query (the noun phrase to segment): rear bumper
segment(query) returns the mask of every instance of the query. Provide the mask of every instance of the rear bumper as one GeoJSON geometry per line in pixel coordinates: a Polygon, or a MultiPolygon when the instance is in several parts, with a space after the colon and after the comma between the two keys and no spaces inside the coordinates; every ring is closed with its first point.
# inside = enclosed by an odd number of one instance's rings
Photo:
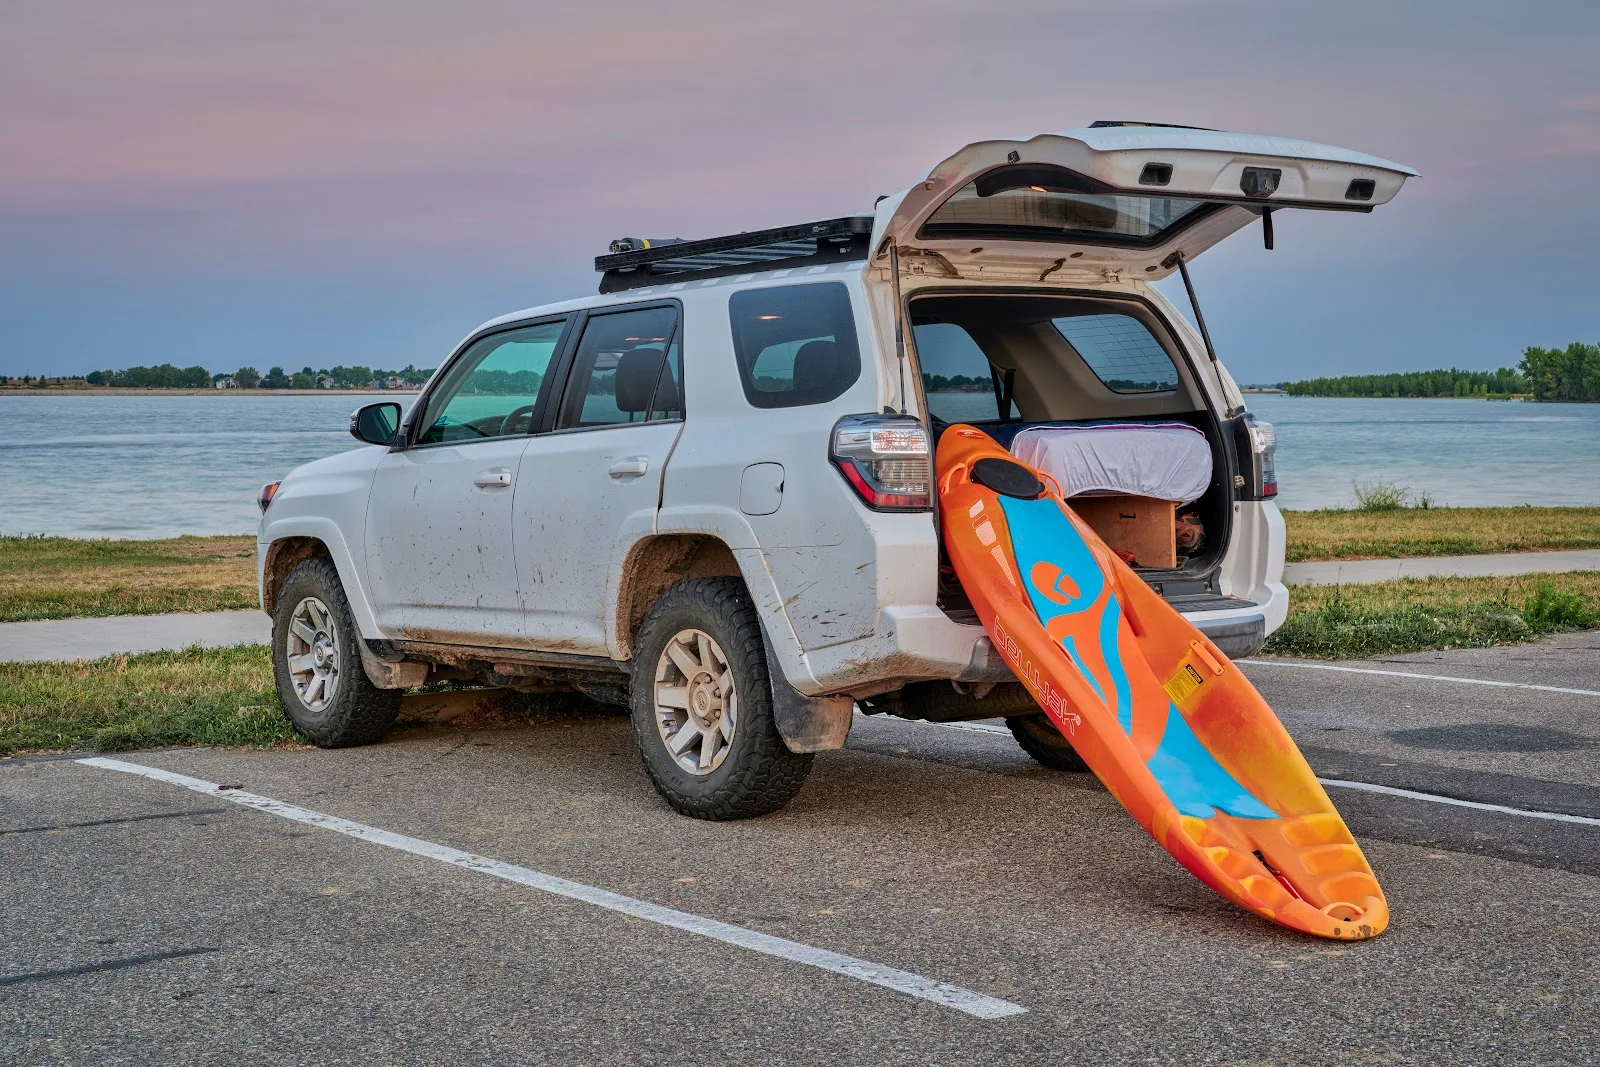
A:
{"type": "MultiPolygon", "coordinates": [[[[934,606],[890,608],[882,612],[873,636],[808,652],[804,659],[811,675],[802,689],[810,695],[846,692],[859,697],[884,692],[914,680],[949,679],[972,683],[1013,681],[1015,676],[993,648],[983,627],[955,622],[934,606]]],[[[1272,583],[1267,601],[1221,610],[1185,612],[1185,617],[1232,659],[1258,652],[1270,632],[1281,624],[1287,609],[1288,592],[1281,583],[1272,583]]]]}
{"type": "Polygon", "coordinates": [[[1251,655],[1261,648],[1267,638],[1266,617],[1260,612],[1241,618],[1192,620],[1198,629],[1230,658],[1239,658],[1251,655]]]}

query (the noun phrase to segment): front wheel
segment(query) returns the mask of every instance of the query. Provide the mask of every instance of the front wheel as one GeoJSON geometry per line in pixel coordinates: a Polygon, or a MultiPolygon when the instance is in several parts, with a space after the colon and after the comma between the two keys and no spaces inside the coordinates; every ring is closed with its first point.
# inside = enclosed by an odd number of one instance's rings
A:
{"type": "Polygon", "coordinates": [[[759,816],[782,808],[798,793],[810,769],[812,756],[790,752],[774,722],[769,674],[759,618],[743,584],[734,577],[708,577],[686,581],[668,590],[649,611],[638,632],[630,691],[631,721],[646,771],[659,794],[678,812],[701,819],[722,820],[759,816]]]}
{"type": "Polygon", "coordinates": [[[379,688],[370,682],[363,667],[358,643],[363,639],[355,625],[336,570],[330,559],[314,558],[297,565],[283,582],[273,616],[273,664],[277,692],[292,724],[320,748],[346,747],[377,742],[387,733],[399,713],[402,691],[379,688]]]}

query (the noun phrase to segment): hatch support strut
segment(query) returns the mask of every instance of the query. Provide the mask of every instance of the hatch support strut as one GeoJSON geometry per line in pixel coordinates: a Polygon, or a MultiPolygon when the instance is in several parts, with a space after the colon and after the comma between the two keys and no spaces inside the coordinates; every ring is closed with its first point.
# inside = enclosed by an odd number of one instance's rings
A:
{"type": "Polygon", "coordinates": [[[901,415],[907,412],[908,406],[906,402],[906,363],[907,359],[905,331],[903,321],[903,310],[900,283],[899,260],[897,244],[891,239],[888,249],[890,264],[892,298],[894,306],[894,336],[899,372],[898,395],[901,415]]]}
{"type": "MultiPolygon", "coordinates": [[[[1214,367],[1220,369],[1218,358],[1195,293],[1183,253],[1175,250],[1161,265],[1170,268],[1176,266],[1182,278],[1200,334],[1204,343],[1208,356],[1214,367]]],[[[1244,409],[1242,407],[1237,410],[1230,410],[1228,414],[1230,418],[1244,409]]]]}
{"type": "Polygon", "coordinates": [[[1162,265],[1169,268],[1175,265],[1180,273],[1194,314],[1197,325],[1210,360],[1215,366],[1219,361],[1195,293],[1182,251],[1174,251],[1162,265]]]}

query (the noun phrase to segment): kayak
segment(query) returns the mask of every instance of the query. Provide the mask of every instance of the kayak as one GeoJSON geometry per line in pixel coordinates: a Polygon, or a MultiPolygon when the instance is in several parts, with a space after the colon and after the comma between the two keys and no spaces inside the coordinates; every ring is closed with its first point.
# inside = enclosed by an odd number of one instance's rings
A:
{"type": "Polygon", "coordinates": [[[1207,637],[1140,579],[1071,509],[1050,476],[1019,462],[985,433],[971,426],[953,425],[942,435],[935,455],[945,551],[995,647],[1049,718],[1139,825],[1200,880],[1242,908],[1293,929],[1332,939],[1357,940],[1379,935],[1389,924],[1388,905],[1369,864],[1295,743],[1247,678],[1207,637]]]}

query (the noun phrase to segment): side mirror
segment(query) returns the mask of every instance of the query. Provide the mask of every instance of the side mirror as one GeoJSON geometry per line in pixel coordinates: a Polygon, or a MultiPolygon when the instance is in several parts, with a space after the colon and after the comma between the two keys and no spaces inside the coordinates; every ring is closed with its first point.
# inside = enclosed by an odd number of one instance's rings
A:
{"type": "Polygon", "coordinates": [[[386,446],[392,445],[397,435],[401,416],[401,405],[393,402],[381,402],[364,406],[352,414],[349,426],[351,435],[364,443],[386,446]]]}

